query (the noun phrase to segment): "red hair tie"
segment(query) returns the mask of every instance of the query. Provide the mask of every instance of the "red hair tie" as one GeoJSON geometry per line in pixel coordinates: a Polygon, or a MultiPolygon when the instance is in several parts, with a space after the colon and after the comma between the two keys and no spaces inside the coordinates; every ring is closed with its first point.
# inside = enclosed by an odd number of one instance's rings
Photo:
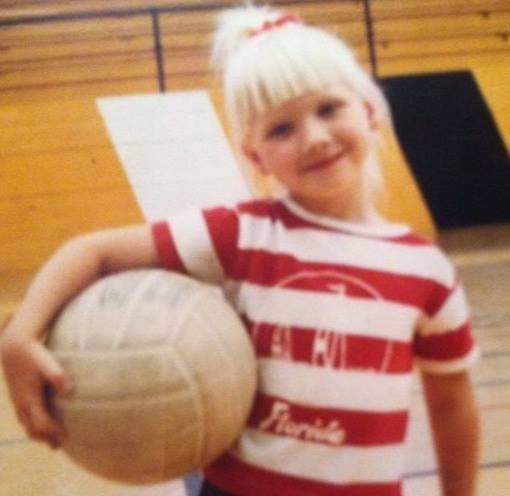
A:
{"type": "Polygon", "coordinates": [[[293,14],[286,14],[279,17],[272,21],[265,21],[261,27],[248,30],[248,37],[253,37],[258,35],[264,32],[269,31],[276,28],[281,27],[288,23],[300,23],[301,21],[299,17],[293,14]]]}

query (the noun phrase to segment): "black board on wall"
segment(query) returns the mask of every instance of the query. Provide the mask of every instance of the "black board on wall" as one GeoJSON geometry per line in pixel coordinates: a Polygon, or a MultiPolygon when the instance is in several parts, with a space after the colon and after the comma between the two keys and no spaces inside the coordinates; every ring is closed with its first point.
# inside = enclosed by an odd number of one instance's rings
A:
{"type": "Polygon", "coordinates": [[[389,77],[379,80],[391,105],[396,132],[404,153],[439,228],[462,227],[510,221],[510,162],[509,155],[492,115],[472,74],[468,71],[452,72],[389,77]]]}

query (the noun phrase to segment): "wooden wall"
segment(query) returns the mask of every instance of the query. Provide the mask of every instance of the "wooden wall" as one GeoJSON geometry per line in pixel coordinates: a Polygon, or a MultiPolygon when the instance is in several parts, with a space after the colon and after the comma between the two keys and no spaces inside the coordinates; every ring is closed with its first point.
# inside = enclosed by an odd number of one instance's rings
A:
{"type": "MultiPolygon", "coordinates": [[[[203,1],[195,0],[47,0],[0,1],[0,281],[0,301],[17,299],[30,275],[62,241],[81,232],[141,221],[142,217],[94,104],[97,97],[196,88],[210,88],[216,103],[220,101],[208,68],[208,48],[218,7],[239,4],[232,0],[203,1]]],[[[482,87],[506,141],[510,143],[510,104],[507,96],[510,80],[510,0],[405,0],[370,0],[368,12],[364,1],[295,1],[278,2],[305,19],[341,35],[354,49],[361,62],[380,76],[464,68],[471,69],[482,87]]],[[[409,222],[424,233],[433,236],[434,226],[393,134],[387,130],[388,145],[383,153],[391,200],[384,208],[392,218],[409,222]]]]}

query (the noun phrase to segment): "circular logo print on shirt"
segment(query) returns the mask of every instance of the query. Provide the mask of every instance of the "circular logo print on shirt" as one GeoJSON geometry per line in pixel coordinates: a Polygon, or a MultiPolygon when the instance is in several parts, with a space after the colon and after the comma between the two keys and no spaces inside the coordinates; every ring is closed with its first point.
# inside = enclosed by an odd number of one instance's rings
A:
{"type": "Polygon", "coordinates": [[[284,278],[269,292],[267,299],[262,305],[267,305],[268,311],[263,313],[269,315],[276,314],[285,321],[285,309],[279,309],[277,313],[270,309],[276,305],[270,295],[273,290],[275,295],[287,290],[286,296],[277,298],[280,305],[283,300],[288,307],[289,318],[292,322],[281,324],[255,323],[251,332],[256,347],[260,355],[270,358],[307,363],[315,366],[342,369],[370,370],[380,372],[386,372],[392,356],[392,342],[383,336],[378,337],[376,330],[371,328],[373,319],[371,309],[374,301],[382,301],[383,297],[375,288],[364,281],[350,275],[327,270],[323,271],[303,271],[284,278]],[[317,293],[318,298],[314,300],[313,293],[317,293]]]}

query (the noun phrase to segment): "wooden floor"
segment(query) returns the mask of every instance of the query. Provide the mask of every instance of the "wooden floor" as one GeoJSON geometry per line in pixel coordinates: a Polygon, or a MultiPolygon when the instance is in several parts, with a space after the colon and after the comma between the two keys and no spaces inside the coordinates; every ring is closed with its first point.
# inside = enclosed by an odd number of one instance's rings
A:
{"type": "MultiPolygon", "coordinates": [[[[510,492],[510,384],[510,225],[495,226],[445,232],[441,236],[441,242],[458,268],[471,302],[476,338],[482,350],[482,358],[473,370],[473,379],[481,411],[483,436],[479,496],[508,496],[510,492]]],[[[100,494],[104,496],[181,496],[184,491],[180,482],[145,488],[119,486],[93,477],[77,468],[60,452],[54,452],[27,439],[17,424],[8,400],[4,380],[0,379],[0,494],[7,496],[83,496],[100,494]]],[[[405,483],[405,496],[439,496],[439,491],[430,437],[421,390],[417,381],[414,386],[405,483]]]]}

